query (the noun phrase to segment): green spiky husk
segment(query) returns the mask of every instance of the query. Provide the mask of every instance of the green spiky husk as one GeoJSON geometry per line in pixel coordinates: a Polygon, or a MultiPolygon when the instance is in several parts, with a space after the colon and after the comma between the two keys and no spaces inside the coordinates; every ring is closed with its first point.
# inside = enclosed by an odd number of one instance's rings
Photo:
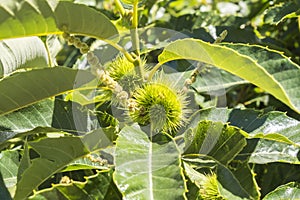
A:
{"type": "Polygon", "coordinates": [[[119,56],[109,64],[107,69],[111,78],[112,78],[120,84],[125,91],[131,94],[139,85],[140,87],[141,81],[142,80],[136,73],[134,64],[130,62],[123,56],[119,56]]]}
{"type": "Polygon", "coordinates": [[[160,126],[162,130],[170,133],[174,133],[183,123],[185,119],[185,114],[186,104],[185,97],[177,93],[175,89],[165,84],[161,83],[154,82],[143,85],[145,86],[139,88],[134,92],[132,100],[135,102],[136,106],[135,108],[130,110],[130,115],[133,121],[137,122],[142,125],[147,125],[151,122],[153,126],[157,128],[160,126]]]}
{"type": "Polygon", "coordinates": [[[110,63],[109,63],[108,67],[107,71],[108,70],[110,75],[115,81],[119,81],[123,77],[126,75],[135,75],[134,64],[130,62],[123,56],[118,56],[110,63]]]}
{"type": "Polygon", "coordinates": [[[214,174],[206,175],[204,180],[203,181],[202,187],[200,190],[200,194],[203,199],[212,200],[225,200],[225,198],[223,198],[219,191],[217,177],[217,175],[213,173],[214,174]]]}

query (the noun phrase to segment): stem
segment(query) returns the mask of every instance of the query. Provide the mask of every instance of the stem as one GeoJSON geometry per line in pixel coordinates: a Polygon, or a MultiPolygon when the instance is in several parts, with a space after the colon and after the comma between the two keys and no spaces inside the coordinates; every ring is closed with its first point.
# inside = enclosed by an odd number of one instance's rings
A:
{"type": "Polygon", "coordinates": [[[133,14],[132,25],[131,34],[133,50],[134,50],[138,57],[140,56],[140,47],[139,43],[138,28],[138,2],[135,2],[133,6],[133,14]]]}
{"type": "Polygon", "coordinates": [[[116,43],[109,40],[104,40],[104,41],[112,46],[124,54],[124,55],[130,62],[134,63],[137,61],[131,56],[132,55],[125,50],[127,49],[125,49],[121,46],[116,43]]]}
{"type": "MultiPolygon", "coordinates": [[[[107,40],[108,41],[104,41],[106,42],[117,49],[118,50],[124,54],[124,55],[128,60],[129,61],[133,63],[135,63],[135,59],[131,56],[132,55],[125,50],[127,49],[125,49],[121,46],[116,43],[115,43],[111,41],[107,40]]],[[[121,0],[114,0],[115,3],[117,8],[119,11],[122,17],[124,17],[126,14],[126,12],[123,6],[120,1],[121,0]]]]}
{"type": "Polygon", "coordinates": [[[140,54],[140,47],[139,42],[138,29],[136,28],[134,28],[130,30],[131,34],[132,42],[132,47],[135,53],[139,58],[140,54]]]}
{"type": "Polygon", "coordinates": [[[135,68],[135,70],[139,75],[142,79],[143,81],[144,77],[144,66],[142,64],[140,57],[137,57],[137,58],[133,64],[134,64],[135,68]]]}
{"type": "Polygon", "coordinates": [[[138,26],[138,1],[136,1],[135,3],[134,1],[133,8],[133,15],[132,24],[132,28],[136,29],[138,26]]]}
{"type": "Polygon", "coordinates": [[[114,0],[115,3],[117,8],[119,11],[122,17],[124,16],[126,12],[125,11],[124,7],[123,6],[119,0],[114,0]]]}
{"type": "Polygon", "coordinates": [[[133,12],[132,27],[131,32],[132,46],[134,51],[137,56],[137,60],[134,63],[137,72],[143,80],[144,76],[144,66],[141,65],[140,52],[140,48],[138,30],[138,1],[135,1],[133,5],[133,12]]]}
{"type": "Polygon", "coordinates": [[[300,32],[300,16],[298,16],[298,28],[300,32]]]}
{"type": "Polygon", "coordinates": [[[47,44],[46,46],[45,44],[45,46],[47,50],[47,55],[50,68],[51,67],[53,67],[53,64],[50,51],[47,44]]]}
{"type": "Polygon", "coordinates": [[[150,81],[153,77],[156,71],[160,68],[163,63],[160,63],[156,64],[150,72],[149,74],[148,81],[150,81]]]}

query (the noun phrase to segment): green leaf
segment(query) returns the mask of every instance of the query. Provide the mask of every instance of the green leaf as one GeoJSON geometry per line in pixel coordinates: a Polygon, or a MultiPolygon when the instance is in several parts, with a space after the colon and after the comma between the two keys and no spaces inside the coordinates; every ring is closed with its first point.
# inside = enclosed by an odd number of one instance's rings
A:
{"type": "Polygon", "coordinates": [[[291,1],[289,2],[282,2],[278,4],[276,4],[265,11],[266,14],[264,16],[264,22],[267,24],[277,25],[283,21],[288,18],[291,18],[299,16],[300,6],[298,2],[296,1],[291,1]]]}
{"type": "Polygon", "coordinates": [[[286,183],[293,182],[298,182],[299,184],[300,178],[300,172],[299,174],[300,167],[299,165],[283,163],[270,163],[262,165],[256,163],[253,169],[256,174],[256,179],[261,189],[261,193],[263,197],[264,196],[271,192],[281,185],[288,184],[286,183]]]}
{"type": "MultiPolygon", "coordinates": [[[[73,102],[66,102],[58,99],[47,99],[21,109],[17,111],[0,116],[0,149],[10,144],[19,142],[25,139],[26,136],[33,135],[43,135],[40,133],[47,133],[51,132],[55,134],[61,131],[65,131],[69,133],[82,134],[100,128],[100,123],[97,118],[97,116],[86,107],[73,102]]],[[[115,128],[111,126],[111,129],[105,129],[106,134],[111,138],[115,138],[115,128]]]]}
{"type": "Polygon", "coordinates": [[[300,95],[299,88],[300,84],[299,80],[300,70],[299,66],[292,62],[281,54],[279,52],[258,46],[244,45],[226,45],[231,47],[231,48],[215,44],[211,44],[200,40],[192,39],[182,39],[169,44],[159,56],[159,66],[167,62],[178,59],[196,60],[202,62],[221,68],[250,82],[265,90],[280,100],[291,108],[300,113],[300,101],[298,101],[300,95]],[[277,68],[272,69],[268,67],[274,64],[276,64],[277,68]],[[248,50],[247,52],[242,52],[240,48],[244,48],[248,50]],[[282,63],[285,67],[280,67],[282,63]],[[263,63],[267,60],[270,62],[263,63]],[[275,61],[271,61],[274,57],[275,61]],[[260,56],[261,53],[264,56],[260,56]]]}
{"type": "Polygon", "coordinates": [[[237,109],[215,108],[208,109],[202,110],[197,114],[195,114],[193,121],[201,120],[205,119],[215,121],[222,121],[223,123],[230,122],[231,125],[238,127],[247,132],[249,138],[263,138],[280,142],[284,142],[297,145],[300,144],[300,139],[299,135],[300,131],[300,122],[297,120],[287,116],[285,113],[277,111],[273,111],[266,113],[262,113],[261,111],[257,111],[250,109],[237,109]]]}
{"type": "MultiPolygon", "coordinates": [[[[190,122],[188,127],[190,128],[194,128],[197,126],[198,126],[199,121],[207,120],[215,122],[220,122],[224,123],[228,122],[229,116],[231,111],[232,111],[231,109],[223,108],[206,108],[208,109],[203,109],[193,114],[189,120],[189,122],[190,122]]],[[[242,127],[236,126],[238,127],[242,129],[242,127]]]]}
{"type": "Polygon", "coordinates": [[[273,191],[266,195],[263,199],[264,200],[279,200],[284,199],[295,200],[300,199],[300,187],[299,183],[292,182],[290,183],[280,186],[273,191]]]}
{"type": "Polygon", "coordinates": [[[112,38],[118,34],[117,30],[113,24],[101,13],[85,5],[64,1],[59,1],[45,0],[33,1],[25,0],[18,3],[14,0],[9,0],[0,3],[0,14],[1,18],[0,25],[0,30],[2,30],[0,34],[0,39],[30,36],[35,35],[45,35],[62,33],[62,26],[66,26],[69,33],[84,35],[88,35],[96,38],[103,39],[112,38]]]}
{"type": "Polygon", "coordinates": [[[6,2],[2,1],[0,7],[0,14],[2,17],[0,23],[0,29],[2,30],[0,35],[0,39],[20,37],[36,35],[42,35],[54,33],[58,33],[58,29],[56,27],[54,15],[53,11],[56,5],[56,1],[44,1],[46,0],[38,1],[22,1],[18,3],[14,0],[7,0],[6,2]]]}
{"type": "Polygon", "coordinates": [[[7,148],[13,148],[13,146],[23,144],[28,138],[31,140],[37,140],[44,137],[55,137],[67,135],[72,135],[69,133],[63,132],[54,128],[50,127],[38,127],[26,132],[17,133],[15,132],[5,131],[1,132],[0,150],[7,148]]]}
{"type": "Polygon", "coordinates": [[[61,199],[83,199],[81,200],[90,199],[97,199],[101,200],[104,199],[112,183],[112,177],[110,172],[105,171],[101,171],[96,174],[91,176],[85,177],[86,181],[82,182],[70,180],[70,183],[63,183],[55,184],[50,188],[39,191],[29,198],[30,199],[37,200],[42,199],[46,200],[61,199]]]}
{"type": "Polygon", "coordinates": [[[51,67],[58,66],[57,62],[56,61],[56,57],[62,49],[63,48],[63,44],[62,43],[57,35],[49,35],[46,40],[45,43],[46,48],[49,53],[49,58],[50,62],[49,64],[51,67]]]}
{"type": "Polygon", "coordinates": [[[260,199],[259,187],[256,182],[255,178],[255,174],[250,168],[249,164],[245,162],[240,162],[239,161],[231,163],[231,171],[234,175],[237,180],[239,180],[240,183],[243,187],[245,191],[247,191],[248,194],[255,199],[260,199]]]}
{"type": "Polygon", "coordinates": [[[239,129],[235,127],[224,124],[220,122],[202,121],[193,130],[189,129],[185,134],[185,154],[201,154],[208,155],[219,161],[221,164],[227,165],[243,148],[246,144],[245,133],[239,129]]]}
{"type": "Polygon", "coordinates": [[[264,164],[262,163],[276,162],[299,163],[298,152],[299,154],[300,134],[300,122],[292,118],[288,117],[285,113],[274,111],[264,114],[258,111],[248,109],[242,110],[237,109],[213,108],[202,110],[193,116],[191,120],[190,128],[195,127],[199,121],[204,120],[221,121],[224,123],[228,122],[233,126],[239,127],[248,133],[247,138],[248,138],[247,145],[240,153],[238,156],[241,159],[249,159],[249,162],[264,164]]]}
{"type": "Polygon", "coordinates": [[[14,199],[18,200],[23,199],[30,195],[32,191],[53,174],[57,172],[70,163],[77,159],[90,153],[101,149],[111,145],[110,140],[106,138],[106,137],[102,130],[98,129],[84,136],[80,137],[71,137],[49,138],[45,138],[38,141],[28,142],[28,145],[34,149],[41,157],[33,159],[30,166],[26,169],[24,171],[19,182],[18,181],[16,193],[14,199]],[[36,176],[32,176],[33,173],[36,176]]]}
{"type": "Polygon", "coordinates": [[[60,99],[56,99],[54,105],[53,115],[52,122],[51,126],[60,130],[62,130],[68,132],[79,134],[81,134],[100,128],[99,125],[96,115],[89,110],[87,106],[82,106],[79,104],[70,101],[66,102],[60,99]]]}
{"type": "Polygon", "coordinates": [[[251,163],[262,164],[276,162],[289,163],[298,164],[300,163],[299,159],[297,155],[299,152],[299,147],[285,143],[277,142],[264,139],[259,139],[261,140],[252,140],[248,141],[248,143],[247,148],[244,149],[237,158],[244,159],[249,159],[248,162],[251,163]]]}
{"type": "Polygon", "coordinates": [[[238,177],[236,177],[234,173],[223,165],[219,165],[217,168],[217,172],[216,173],[219,181],[222,185],[222,187],[220,187],[221,192],[229,198],[226,199],[234,199],[231,197],[237,196],[241,197],[244,199],[258,199],[259,195],[258,188],[254,181],[254,177],[248,175],[252,173],[251,172],[250,170],[244,171],[245,174],[243,174],[238,177]]]}
{"type": "Polygon", "coordinates": [[[87,107],[82,106],[74,102],[66,102],[59,99],[45,99],[34,104],[8,114],[0,116],[0,132],[3,137],[2,140],[0,136],[0,142],[1,142],[8,138],[3,135],[9,132],[16,134],[29,131],[34,129],[37,127],[51,127],[56,128],[60,130],[71,132],[81,132],[85,133],[98,128],[97,121],[95,123],[96,116],[92,115],[88,110],[87,107]]]}
{"type": "MultiPolygon", "coordinates": [[[[282,90],[275,93],[267,87],[261,87],[263,89],[270,93],[281,101],[289,106],[293,109],[300,113],[300,78],[299,80],[300,72],[300,67],[295,63],[285,56],[280,52],[265,47],[254,45],[230,44],[226,44],[226,46],[231,48],[243,55],[247,55],[258,63],[260,67],[267,71],[268,75],[272,77],[275,84],[282,90]],[[286,101],[286,96],[288,101],[286,101]]],[[[260,77],[257,79],[261,82],[265,77],[260,77]]],[[[273,85],[273,83],[267,83],[267,85],[273,85]]],[[[252,72],[251,77],[254,75],[252,72]]],[[[255,84],[253,80],[252,83],[255,84]]]]}
{"type": "Polygon", "coordinates": [[[0,41],[0,77],[8,74],[18,69],[25,68],[41,68],[48,67],[48,58],[47,51],[43,42],[37,37],[26,37],[28,38],[23,38],[9,39],[0,41]]]}
{"type": "MultiPolygon", "coordinates": [[[[37,127],[51,127],[53,111],[54,107],[54,101],[50,99],[46,99],[46,100],[41,101],[32,105],[21,109],[15,112],[0,116],[0,130],[1,136],[5,134],[5,132],[9,132],[18,133],[29,131],[37,127]]],[[[0,139],[0,143],[4,140],[0,139]]]]}
{"type": "Polygon", "coordinates": [[[198,93],[208,93],[211,95],[223,95],[226,91],[226,89],[239,85],[248,83],[248,82],[224,70],[210,66],[204,65],[204,66],[202,70],[197,77],[195,82],[192,85],[193,89],[194,87],[198,93]]]}
{"type": "Polygon", "coordinates": [[[186,79],[190,78],[194,71],[193,69],[188,69],[183,72],[179,72],[174,70],[174,69],[167,66],[163,66],[163,75],[168,78],[169,81],[173,83],[171,84],[174,85],[176,87],[181,88],[183,87],[186,80],[186,79]]]}
{"type": "Polygon", "coordinates": [[[20,180],[23,173],[30,165],[31,164],[30,160],[30,156],[29,152],[28,143],[29,142],[25,141],[23,152],[23,153],[20,163],[18,170],[17,178],[18,182],[20,180]]]}
{"type": "Polygon", "coordinates": [[[191,181],[192,181],[199,189],[203,183],[204,179],[205,179],[205,175],[198,172],[194,169],[193,168],[191,165],[186,162],[183,162],[184,167],[185,171],[185,172],[191,181]]]}
{"type": "Polygon", "coordinates": [[[87,169],[97,169],[101,170],[108,169],[107,165],[106,164],[107,160],[102,159],[99,155],[95,154],[91,154],[82,158],[80,158],[69,164],[68,165],[67,167],[62,170],[62,172],[73,171],[87,169]]]}
{"type": "Polygon", "coordinates": [[[55,67],[53,68],[47,68],[30,70],[30,71],[14,73],[13,75],[3,78],[0,82],[0,115],[2,115],[19,109],[35,103],[41,100],[54,96],[58,95],[67,91],[79,88],[82,85],[92,80],[95,77],[87,71],[78,70],[62,67],[55,67]]]}
{"type": "Polygon", "coordinates": [[[18,151],[6,150],[8,151],[2,151],[0,155],[0,173],[2,174],[3,180],[7,189],[8,189],[11,194],[14,194],[15,192],[16,187],[17,183],[17,176],[19,164],[19,155],[18,151]]]}
{"type": "Polygon", "coordinates": [[[185,171],[190,180],[199,188],[199,194],[201,195],[202,193],[207,194],[208,190],[216,195],[225,199],[235,200],[236,199],[259,199],[259,194],[257,185],[254,178],[254,175],[248,167],[239,172],[243,173],[237,176],[228,168],[220,163],[212,159],[208,156],[204,156],[195,154],[192,156],[187,155],[183,157],[185,171]],[[213,183],[215,184],[208,184],[207,181],[212,178],[209,176],[212,174],[216,174],[217,181],[216,179],[213,183]],[[214,183],[216,180],[218,183],[214,183]],[[214,190],[210,190],[214,188],[214,190]]]}
{"type": "Polygon", "coordinates": [[[56,22],[58,28],[63,29],[63,26],[66,26],[68,32],[75,34],[86,35],[101,39],[112,39],[118,35],[118,32],[116,28],[108,18],[104,15],[99,12],[84,5],[61,1],[58,4],[55,10],[55,14],[56,22]]]}
{"type": "Polygon", "coordinates": [[[6,187],[4,183],[3,178],[1,172],[0,173],[0,195],[3,200],[12,200],[12,199],[9,192],[6,187]]]}
{"type": "Polygon", "coordinates": [[[126,127],[122,129],[116,142],[115,163],[116,169],[115,167],[114,179],[119,189],[122,193],[124,198],[129,199],[141,198],[144,199],[184,199],[185,185],[181,172],[179,156],[179,152],[174,142],[172,141],[165,144],[157,144],[150,141],[147,134],[137,128],[131,127],[126,127]]]}
{"type": "MultiPolygon", "coordinates": [[[[277,133],[284,136],[295,143],[300,143],[299,130],[300,126],[300,122],[297,120],[287,116],[285,113],[277,111],[273,111],[266,113],[264,113],[250,109],[241,110],[239,109],[232,109],[228,114],[228,121],[233,125],[239,127],[249,133],[250,137],[254,137],[262,132],[264,135],[277,133]]],[[[214,111],[218,112],[219,108],[214,111]]]]}

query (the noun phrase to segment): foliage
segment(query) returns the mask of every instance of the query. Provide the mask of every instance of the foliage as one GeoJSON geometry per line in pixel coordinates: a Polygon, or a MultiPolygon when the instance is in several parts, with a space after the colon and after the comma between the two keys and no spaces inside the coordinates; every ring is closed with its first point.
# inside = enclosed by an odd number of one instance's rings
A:
{"type": "Polygon", "coordinates": [[[9,0],[0,2],[0,92],[0,199],[178,199],[299,199],[300,129],[300,66],[299,2],[295,0],[283,1],[252,0],[236,1],[176,0],[170,1],[148,0],[73,0],[69,1],[51,0],[9,0]]]}

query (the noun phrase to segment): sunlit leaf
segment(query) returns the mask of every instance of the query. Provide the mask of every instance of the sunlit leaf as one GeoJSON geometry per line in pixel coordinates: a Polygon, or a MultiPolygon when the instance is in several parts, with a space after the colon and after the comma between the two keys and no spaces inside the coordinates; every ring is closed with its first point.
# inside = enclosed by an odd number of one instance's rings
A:
{"type": "Polygon", "coordinates": [[[0,154],[0,173],[2,174],[3,180],[10,193],[13,194],[15,193],[17,182],[17,175],[19,164],[19,154],[17,151],[13,151],[9,150],[7,151],[2,151],[0,154]]]}
{"type": "Polygon", "coordinates": [[[64,30],[64,25],[68,32],[75,34],[86,35],[92,36],[96,38],[103,39],[112,39],[118,35],[118,31],[112,23],[106,16],[99,12],[84,5],[80,4],[76,4],[69,2],[60,1],[57,6],[55,10],[55,15],[57,27],[64,30]]]}
{"type": "Polygon", "coordinates": [[[88,82],[92,80],[95,77],[87,71],[76,70],[68,68],[62,67],[55,67],[53,68],[49,68],[37,69],[29,71],[23,72],[14,73],[13,75],[6,77],[0,80],[0,115],[17,110],[21,108],[35,103],[41,100],[75,89],[88,82]]]}
{"type": "MultiPolygon", "coordinates": [[[[47,99],[8,114],[0,116],[0,145],[3,145],[3,147],[15,142],[20,141],[26,137],[26,136],[52,132],[54,134],[54,132],[66,131],[69,133],[77,134],[81,134],[100,128],[100,124],[96,115],[88,110],[88,108],[80,105],[74,102],[66,102],[59,99],[47,99]]],[[[111,128],[111,130],[107,129],[106,132],[107,136],[110,135],[113,137],[115,129],[111,128]]]]}
{"type": "MultiPolygon", "coordinates": [[[[267,71],[268,76],[272,77],[273,81],[269,83],[266,83],[267,85],[263,87],[261,85],[260,87],[273,95],[284,103],[288,105],[293,109],[299,112],[300,104],[300,78],[299,80],[300,72],[300,68],[297,64],[292,61],[281,52],[269,49],[270,48],[254,45],[232,44],[226,44],[226,46],[231,48],[243,55],[249,56],[252,59],[259,64],[259,67],[267,71]],[[277,91],[273,93],[272,89],[268,86],[278,87],[282,92],[277,91]]],[[[264,82],[261,80],[267,77],[260,77],[256,74],[255,76],[252,72],[251,76],[249,73],[248,79],[256,79],[252,81],[250,80],[249,81],[255,84],[256,80],[260,82],[264,82]]]]}
{"type": "Polygon", "coordinates": [[[199,194],[208,198],[208,189],[210,194],[215,194],[226,199],[259,199],[259,195],[260,196],[256,182],[254,178],[254,175],[248,167],[244,168],[239,166],[235,169],[242,173],[238,176],[230,169],[218,162],[213,160],[207,156],[200,155],[197,157],[195,153],[193,156],[183,156],[185,171],[190,180],[199,188],[199,194]],[[212,183],[208,185],[207,181],[213,177],[210,177],[211,173],[216,174],[217,181],[212,188],[207,186],[212,186],[212,183]],[[213,190],[211,189],[216,188],[213,190]]]}
{"type": "Polygon", "coordinates": [[[192,130],[188,130],[185,134],[185,143],[186,147],[185,154],[201,154],[208,155],[214,158],[223,164],[226,165],[241,151],[246,144],[245,134],[240,129],[230,126],[222,124],[224,123],[217,122],[205,121],[201,121],[196,128],[192,130]]]}
{"type": "Polygon", "coordinates": [[[41,157],[33,159],[30,166],[26,169],[24,171],[17,185],[16,193],[14,199],[18,200],[23,199],[30,195],[32,191],[53,174],[64,168],[68,164],[76,160],[81,157],[86,155],[94,151],[99,150],[108,146],[111,145],[111,141],[106,137],[102,130],[98,129],[84,136],[80,137],[70,137],[52,138],[48,138],[42,139],[38,141],[29,142],[28,145],[34,149],[41,157]],[[33,173],[36,176],[32,176],[33,173]]]}
{"type": "Polygon", "coordinates": [[[273,191],[266,195],[263,199],[264,200],[279,200],[284,199],[295,200],[300,199],[300,188],[299,183],[292,182],[290,183],[280,186],[273,191]]]}
{"type": "Polygon", "coordinates": [[[61,171],[63,172],[74,171],[78,170],[89,169],[97,169],[101,170],[108,169],[107,162],[107,160],[103,160],[99,155],[90,154],[92,155],[88,155],[82,158],[80,158],[69,164],[61,171]]]}
{"type": "Polygon", "coordinates": [[[299,158],[296,156],[299,152],[299,147],[290,144],[264,139],[253,139],[248,141],[247,147],[238,155],[238,158],[244,159],[248,158],[250,163],[254,163],[261,164],[276,162],[291,163],[298,164],[300,163],[299,158]]]}
{"type": "Polygon", "coordinates": [[[45,43],[47,49],[49,53],[49,57],[50,63],[48,64],[52,67],[56,66],[58,65],[56,59],[56,57],[61,50],[62,50],[63,46],[59,39],[59,37],[55,35],[49,35],[46,40],[45,43]]]}
{"type": "Polygon", "coordinates": [[[214,67],[207,66],[203,66],[203,70],[201,71],[197,77],[196,82],[192,84],[192,87],[196,89],[198,93],[210,93],[208,94],[219,96],[217,95],[222,95],[226,92],[228,88],[239,85],[248,83],[248,82],[238,77],[231,74],[224,70],[219,69],[214,67]]]}
{"type": "Polygon", "coordinates": [[[298,152],[299,154],[300,132],[300,122],[285,115],[284,113],[275,111],[263,114],[261,112],[248,109],[243,110],[237,109],[215,108],[202,110],[199,113],[195,114],[191,122],[190,127],[195,127],[197,123],[202,120],[222,121],[224,123],[228,122],[233,126],[239,127],[248,133],[248,139],[246,148],[241,151],[238,157],[243,159],[250,158],[249,162],[258,163],[280,162],[295,163],[299,163],[298,152]]]}
{"type": "Polygon", "coordinates": [[[90,112],[87,107],[81,105],[74,102],[68,101],[67,102],[59,99],[56,99],[54,105],[53,115],[52,122],[51,126],[60,130],[62,130],[73,133],[77,133],[81,134],[100,128],[98,123],[97,116],[90,112]]]}
{"type": "Polygon", "coordinates": [[[221,68],[254,84],[268,92],[283,102],[296,111],[300,113],[300,101],[298,101],[300,94],[299,90],[300,82],[299,76],[300,72],[300,67],[278,52],[260,46],[240,45],[226,45],[231,48],[214,44],[207,43],[200,40],[192,39],[182,39],[169,44],[159,56],[159,61],[161,65],[172,60],[180,59],[197,60],[221,68]],[[276,64],[275,68],[271,68],[272,64],[276,64]],[[249,50],[243,52],[242,48],[249,50]],[[282,68],[281,64],[286,64],[282,68]],[[274,57],[275,61],[271,61],[274,57]],[[252,57],[256,58],[255,61],[252,57]],[[267,60],[270,62],[265,62],[267,60]]]}
{"type": "Polygon", "coordinates": [[[0,133],[1,137],[8,132],[19,133],[28,131],[40,126],[41,127],[51,127],[53,111],[54,107],[54,101],[50,99],[45,99],[47,100],[42,101],[14,112],[10,113],[9,114],[0,116],[0,133]]]}
{"type": "Polygon", "coordinates": [[[19,2],[13,0],[9,0],[0,3],[0,13],[1,17],[0,24],[0,39],[20,37],[36,35],[45,35],[62,33],[62,29],[64,25],[70,33],[83,35],[87,35],[102,39],[112,38],[118,34],[117,30],[113,24],[101,13],[83,4],[76,4],[71,2],[65,1],[42,0],[36,1],[31,1],[27,0],[19,2]]]}
{"type": "Polygon", "coordinates": [[[86,181],[82,182],[70,180],[69,179],[70,183],[53,184],[52,188],[42,190],[38,192],[29,198],[35,200],[43,199],[47,200],[58,199],[64,199],[65,196],[69,199],[91,199],[91,198],[100,200],[105,199],[107,193],[112,182],[112,177],[110,172],[102,171],[94,175],[89,176],[85,177],[86,181]]]}
{"type": "Polygon", "coordinates": [[[173,141],[166,144],[157,144],[150,141],[147,134],[137,128],[129,127],[124,127],[120,133],[116,143],[115,167],[116,166],[114,177],[116,184],[126,199],[133,199],[137,198],[148,199],[184,199],[184,181],[181,172],[180,166],[179,153],[173,141]]]}
{"type": "Polygon", "coordinates": [[[8,74],[18,69],[25,68],[41,68],[48,67],[48,57],[46,49],[44,43],[37,37],[28,37],[24,38],[9,39],[0,41],[0,77],[8,74]]]}

